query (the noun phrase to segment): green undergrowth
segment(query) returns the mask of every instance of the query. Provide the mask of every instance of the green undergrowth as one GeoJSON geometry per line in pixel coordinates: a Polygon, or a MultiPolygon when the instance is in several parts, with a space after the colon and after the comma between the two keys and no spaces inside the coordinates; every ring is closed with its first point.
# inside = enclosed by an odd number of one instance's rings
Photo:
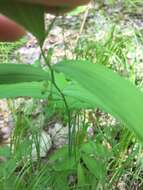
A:
{"type": "Polygon", "coordinates": [[[24,38],[16,42],[0,42],[0,62],[6,63],[10,62],[13,57],[13,52],[22,46],[26,43],[26,39],[24,38]]]}

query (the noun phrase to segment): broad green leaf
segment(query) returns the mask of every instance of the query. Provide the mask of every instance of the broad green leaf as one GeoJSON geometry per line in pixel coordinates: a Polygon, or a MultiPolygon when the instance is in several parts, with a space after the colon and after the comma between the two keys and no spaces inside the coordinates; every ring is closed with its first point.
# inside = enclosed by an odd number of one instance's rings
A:
{"type": "Polygon", "coordinates": [[[103,180],[105,177],[105,169],[104,165],[100,160],[96,160],[96,159],[86,155],[87,154],[83,154],[82,157],[83,160],[87,168],[89,169],[90,173],[94,175],[98,180],[103,180]]]}
{"type": "Polygon", "coordinates": [[[111,151],[106,147],[102,144],[98,142],[88,141],[90,142],[81,145],[81,147],[80,151],[86,154],[87,155],[94,155],[94,156],[99,158],[103,161],[104,160],[106,161],[111,155],[111,151]]]}
{"type": "Polygon", "coordinates": [[[49,93],[42,93],[43,85],[43,83],[41,82],[31,82],[29,83],[30,82],[26,83],[11,84],[5,85],[0,85],[0,99],[6,98],[10,98],[25,97],[30,97],[43,99],[41,98],[47,98],[49,93]]]}
{"type": "Polygon", "coordinates": [[[79,108],[89,108],[89,109],[93,108],[97,108],[97,104],[93,101],[95,97],[94,96],[94,95],[90,93],[90,92],[79,85],[75,83],[68,85],[63,89],[63,91],[64,95],[68,97],[70,97],[69,103],[71,102],[72,105],[71,106],[79,108]],[[73,97],[73,99],[70,98],[73,97]]]}
{"type": "Polygon", "coordinates": [[[0,3],[0,13],[1,13],[16,21],[18,23],[23,26],[35,36],[39,41],[42,44],[45,38],[45,32],[44,13],[44,8],[41,6],[28,3],[24,3],[11,0],[1,0],[0,3]]]}
{"type": "MultiPolygon", "coordinates": [[[[64,74],[60,73],[55,73],[55,77],[56,83],[66,97],[68,104],[69,108],[72,109],[78,109],[91,108],[95,108],[96,106],[94,102],[92,100],[94,97],[94,95],[93,95],[76,83],[72,81],[70,81],[66,79],[64,74]]],[[[64,106],[63,101],[61,103],[59,100],[59,106],[64,106]]],[[[54,90],[55,92],[57,91],[55,90],[54,90]]]]}
{"type": "Polygon", "coordinates": [[[70,190],[68,183],[68,174],[69,173],[65,172],[60,173],[62,172],[58,173],[56,173],[58,174],[54,176],[54,184],[55,188],[53,189],[57,190],[61,190],[61,186],[62,188],[62,190],[70,190]]]}
{"type": "MultiPolygon", "coordinates": [[[[91,109],[92,106],[88,104],[83,101],[78,99],[78,98],[79,97],[75,98],[69,96],[65,96],[66,98],[66,100],[68,104],[68,106],[70,110],[75,110],[73,111],[77,110],[86,109],[91,109]]],[[[65,107],[64,103],[60,96],[58,98],[60,99],[56,99],[53,95],[53,98],[56,102],[56,107],[60,109],[64,109],[65,107]]]]}
{"type": "MultiPolygon", "coordinates": [[[[44,98],[48,98],[49,94],[50,86],[45,92],[44,87],[44,83],[42,82],[26,82],[26,83],[8,84],[4,85],[0,85],[0,99],[7,98],[27,97],[39,98],[41,99],[44,98]]],[[[72,93],[72,88],[70,91],[66,91],[68,90],[62,92],[65,94],[70,109],[76,109],[91,108],[93,107],[92,104],[86,103],[86,99],[85,100],[84,95],[86,98],[86,95],[84,92],[83,96],[79,97],[78,95],[78,91],[73,91],[72,93]]],[[[53,94],[53,100],[55,100],[58,106],[62,108],[64,107],[64,105],[63,101],[59,95],[56,91],[53,94]]]]}
{"type": "Polygon", "coordinates": [[[76,81],[84,88],[90,92],[95,97],[91,100],[96,105],[105,111],[111,114],[124,123],[138,135],[143,140],[143,93],[129,82],[129,81],[120,76],[109,69],[102,65],[96,64],[91,64],[85,61],[64,61],[54,66],[54,69],[58,72],[63,72],[67,76],[76,81]]]}
{"type": "Polygon", "coordinates": [[[49,77],[48,72],[45,71],[39,68],[34,67],[30,65],[11,64],[0,64],[0,84],[11,84],[18,83],[29,82],[40,81],[49,80],[49,77]]]}
{"type": "Polygon", "coordinates": [[[50,154],[49,160],[50,162],[54,162],[60,160],[61,160],[66,157],[68,157],[68,153],[67,148],[69,147],[65,146],[61,148],[56,150],[51,156],[50,154]]]}
{"type": "Polygon", "coordinates": [[[52,167],[54,170],[55,171],[59,172],[62,171],[74,170],[75,168],[75,163],[76,165],[75,160],[72,156],[70,159],[68,155],[67,157],[64,158],[59,161],[55,162],[52,167]]]}
{"type": "MultiPolygon", "coordinates": [[[[48,80],[49,78],[48,72],[45,71],[40,68],[28,65],[6,64],[0,64],[0,98],[14,98],[22,96],[24,97],[43,98],[47,98],[50,92],[50,83],[48,84],[47,89],[44,90],[45,86],[44,83],[40,82],[34,82],[32,81],[48,80]],[[21,83],[19,84],[13,84],[15,83],[21,83]],[[14,72],[17,71],[16,73],[14,72]]],[[[56,78],[56,82],[66,97],[70,109],[96,108],[94,107],[96,106],[92,100],[94,96],[84,89],[75,83],[72,83],[68,82],[64,76],[60,74],[60,75],[56,74],[55,76],[56,78]]],[[[62,99],[56,89],[53,86],[53,98],[57,103],[61,108],[65,107],[62,99]]]]}
{"type": "Polygon", "coordinates": [[[78,183],[78,187],[80,187],[80,188],[85,186],[86,182],[86,175],[85,177],[83,166],[82,167],[81,163],[79,163],[77,169],[77,175],[78,183]]]}
{"type": "Polygon", "coordinates": [[[65,146],[55,151],[54,154],[51,155],[49,159],[49,160],[52,164],[53,162],[52,167],[55,171],[74,170],[72,169],[75,168],[75,160],[72,156],[70,159],[68,153],[67,148],[69,147],[65,146]]]}
{"type": "Polygon", "coordinates": [[[7,146],[2,146],[4,147],[0,147],[0,156],[4,157],[3,156],[6,158],[10,157],[11,155],[10,148],[7,146]]]}
{"type": "Polygon", "coordinates": [[[3,177],[7,178],[9,176],[14,172],[17,167],[17,161],[13,158],[14,159],[9,159],[8,161],[1,165],[0,166],[0,176],[1,174],[2,173],[3,173],[3,177]]]}

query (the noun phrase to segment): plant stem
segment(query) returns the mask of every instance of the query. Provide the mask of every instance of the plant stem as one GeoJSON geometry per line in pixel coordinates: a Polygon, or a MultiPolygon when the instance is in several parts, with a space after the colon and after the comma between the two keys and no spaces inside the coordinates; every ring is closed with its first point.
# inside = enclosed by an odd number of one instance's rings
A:
{"type": "MultiPolygon", "coordinates": [[[[54,73],[54,71],[51,65],[47,59],[46,58],[45,53],[43,49],[43,47],[44,46],[40,45],[41,53],[42,57],[43,57],[45,62],[49,68],[51,76],[51,81],[53,85],[57,90],[59,93],[61,97],[62,98],[65,105],[66,110],[68,118],[68,136],[69,134],[68,142],[69,146],[68,153],[69,151],[69,156],[71,156],[72,147],[71,134],[72,136],[71,131],[71,117],[70,110],[68,106],[68,104],[66,100],[65,96],[60,89],[56,83],[54,73]]],[[[55,17],[49,27],[46,33],[46,35],[47,37],[49,33],[56,20],[56,17],[55,17]]]]}

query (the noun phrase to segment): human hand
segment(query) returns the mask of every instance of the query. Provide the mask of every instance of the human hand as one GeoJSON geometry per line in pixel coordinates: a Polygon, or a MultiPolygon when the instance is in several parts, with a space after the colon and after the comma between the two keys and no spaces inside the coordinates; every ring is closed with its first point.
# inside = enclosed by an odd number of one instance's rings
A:
{"type": "Polygon", "coordinates": [[[14,41],[18,39],[24,35],[25,33],[25,31],[23,27],[16,24],[15,22],[8,18],[2,15],[0,15],[0,41],[3,42],[5,41],[8,42],[14,41]]]}
{"type": "Polygon", "coordinates": [[[15,0],[18,2],[30,3],[44,5],[46,7],[50,8],[54,8],[56,9],[57,7],[62,8],[62,7],[66,9],[67,8],[73,8],[77,6],[79,6],[87,3],[91,0],[15,0]]]}
{"type": "MultiPolygon", "coordinates": [[[[91,0],[15,0],[18,2],[30,3],[42,5],[46,8],[47,12],[57,14],[61,14],[63,13],[71,10],[77,6],[85,4],[89,2],[91,0]]],[[[13,41],[18,39],[24,35],[25,33],[25,31],[23,27],[18,25],[13,21],[2,15],[0,15],[0,41],[13,41]]]]}

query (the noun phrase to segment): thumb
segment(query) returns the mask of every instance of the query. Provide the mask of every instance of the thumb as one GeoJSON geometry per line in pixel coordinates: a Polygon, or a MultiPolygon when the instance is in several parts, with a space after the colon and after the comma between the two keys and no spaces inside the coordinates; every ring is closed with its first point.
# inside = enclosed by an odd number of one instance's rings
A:
{"type": "Polygon", "coordinates": [[[23,27],[18,25],[13,21],[6,17],[2,15],[0,15],[0,41],[14,41],[18,39],[24,35],[25,33],[25,31],[23,27]]]}

